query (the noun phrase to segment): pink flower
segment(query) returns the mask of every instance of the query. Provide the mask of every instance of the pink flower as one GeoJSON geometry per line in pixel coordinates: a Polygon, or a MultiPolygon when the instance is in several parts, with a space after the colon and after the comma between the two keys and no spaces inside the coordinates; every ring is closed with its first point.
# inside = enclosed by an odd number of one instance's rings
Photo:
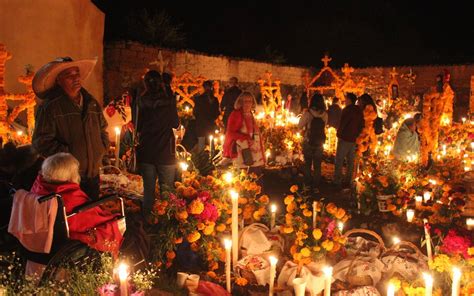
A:
{"type": "Polygon", "coordinates": [[[334,220],[332,220],[328,225],[326,229],[327,230],[326,235],[327,238],[332,237],[334,230],[336,226],[336,221],[334,220]]]}
{"type": "Polygon", "coordinates": [[[175,194],[171,193],[169,195],[170,200],[172,205],[176,206],[178,208],[182,208],[186,206],[186,203],[184,199],[182,199],[178,198],[175,194]]]}
{"type": "Polygon", "coordinates": [[[202,221],[206,221],[215,222],[218,218],[218,214],[217,207],[214,205],[210,203],[205,203],[204,205],[204,209],[202,213],[198,215],[198,219],[202,221]]]}
{"type": "Polygon", "coordinates": [[[104,284],[103,286],[98,288],[98,290],[97,290],[100,296],[115,296],[118,291],[118,286],[114,284],[104,284]]]}
{"type": "Polygon", "coordinates": [[[458,254],[462,255],[465,259],[469,258],[468,251],[469,246],[470,248],[470,241],[468,238],[461,236],[457,235],[456,231],[452,230],[450,230],[444,239],[442,243],[442,245],[440,249],[441,251],[447,254],[458,254]]]}
{"type": "Polygon", "coordinates": [[[201,191],[200,193],[199,191],[198,197],[201,201],[205,202],[209,200],[211,197],[210,193],[207,191],[201,191]]]}
{"type": "Polygon", "coordinates": [[[474,138],[474,133],[469,133],[468,137],[469,137],[470,140],[473,140],[474,138]]]}

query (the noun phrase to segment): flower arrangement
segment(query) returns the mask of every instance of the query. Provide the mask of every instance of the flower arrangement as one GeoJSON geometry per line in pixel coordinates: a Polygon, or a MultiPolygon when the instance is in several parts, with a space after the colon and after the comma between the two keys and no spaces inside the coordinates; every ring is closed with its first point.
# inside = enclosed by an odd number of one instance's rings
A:
{"type": "Polygon", "coordinates": [[[189,122],[190,121],[194,119],[193,108],[191,105],[187,104],[179,104],[177,105],[178,111],[178,116],[180,119],[181,124],[185,127],[187,127],[189,122]]]}
{"type": "Polygon", "coordinates": [[[317,216],[316,227],[312,228],[313,218],[313,213],[312,206],[307,197],[301,195],[298,191],[298,187],[294,184],[290,190],[292,194],[286,196],[284,200],[286,207],[285,222],[281,229],[282,234],[286,236],[291,243],[290,253],[294,262],[300,265],[308,264],[313,261],[324,260],[326,256],[335,256],[342,248],[346,244],[346,239],[342,234],[338,226],[340,222],[344,224],[350,217],[344,209],[336,207],[332,202],[326,205],[321,204],[316,210],[318,212],[317,216]]]}
{"type": "Polygon", "coordinates": [[[239,193],[239,211],[243,216],[245,224],[266,219],[267,211],[266,209],[269,201],[268,196],[260,196],[261,188],[255,183],[257,176],[253,174],[248,174],[243,171],[238,174],[223,174],[219,176],[201,176],[194,172],[184,172],[182,182],[175,182],[175,188],[163,193],[154,204],[151,222],[156,225],[152,228],[153,242],[153,260],[159,265],[171,266],[176,256],[177,246],[185,242],[189,244],[191,249],[201,255],[208,264],[209,271],[213,271],[219,268],[219,262],[224,260],[225,254],[222,244],[221,236],[230,232],[231,216],[232,211],[229,194],[231,188],[239,193]]]}
{"type": "Polygon", "coordinates": [[[125,107],[131,105],[131,96],[127,90],[126,92],[122,94],[122,96],[116,98],[110,101],[105,109],[106,112],[109,117],[115,116],[114,115],[117,111],[125,122],[127,118],[126,110],[125,112],[125,107]]]}
{"type": "Polygon", "coordinates": [[[374,129],[374,121],[377,117],[377,113],[372,105],[368,105],[363,109],[364,121],[364,128],[359,136],[356,141],[357,145],[357,153],[360,158],[365,153],[363,152],[369,151],[371,155],[375,150],[377,143],[376,137],[374,129]]]}

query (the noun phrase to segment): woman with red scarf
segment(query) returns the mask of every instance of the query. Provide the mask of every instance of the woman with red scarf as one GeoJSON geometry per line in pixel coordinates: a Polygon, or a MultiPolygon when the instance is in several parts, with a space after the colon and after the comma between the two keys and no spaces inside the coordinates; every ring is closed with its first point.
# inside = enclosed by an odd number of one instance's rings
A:
{"type": "Polygon", "coordinates": [[[256,105],[255,97],[249,92],[243,92],[237,99],[234,106],[234,110],[230,115],[227,124],[223,153],[223,157],[232,159],[235,167],[240,168],[248,168],[255,173],[259,173],[265,164],[264,152],[259,128],[254,118],[252,111],[256,105]]]}

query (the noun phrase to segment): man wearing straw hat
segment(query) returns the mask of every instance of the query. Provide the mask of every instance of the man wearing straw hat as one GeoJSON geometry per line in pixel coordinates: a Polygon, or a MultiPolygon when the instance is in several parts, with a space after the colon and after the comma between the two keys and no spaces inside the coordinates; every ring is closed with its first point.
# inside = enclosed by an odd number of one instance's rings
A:
{"type": "Polygon", "coordinates": [[[35,148],[42,156],[46,157],[61,152],[69,152],[80,162],[81,188],[91,199],[97,199],[99,195],[99,169],[102,159],[108,148],[108,135],[106,131],[107,123],[103,115],[101,105],[82,86],[82,81],[88,78],[97,60],[82,60],[74,61],[68,57],[57,59],[43,66],[35,75],[33,82],[33,90],[38,97],[43,100],[43,104],[39,106],[36,115],[36,124],[32,141],[35,148]]]}

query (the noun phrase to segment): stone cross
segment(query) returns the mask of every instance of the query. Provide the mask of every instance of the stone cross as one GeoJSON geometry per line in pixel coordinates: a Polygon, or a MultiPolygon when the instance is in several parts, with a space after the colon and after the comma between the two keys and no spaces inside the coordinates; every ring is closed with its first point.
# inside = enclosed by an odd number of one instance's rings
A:
{"type": "Polygon", "coordinates": [[[156,60],[149,63],[151,65],[155,65],[159,67],[161,75],[164,71],[164,68],[168,65],[169,61],[165,61],[163,58],[161,49],[158,54],[158,58],[156,60]]]}

